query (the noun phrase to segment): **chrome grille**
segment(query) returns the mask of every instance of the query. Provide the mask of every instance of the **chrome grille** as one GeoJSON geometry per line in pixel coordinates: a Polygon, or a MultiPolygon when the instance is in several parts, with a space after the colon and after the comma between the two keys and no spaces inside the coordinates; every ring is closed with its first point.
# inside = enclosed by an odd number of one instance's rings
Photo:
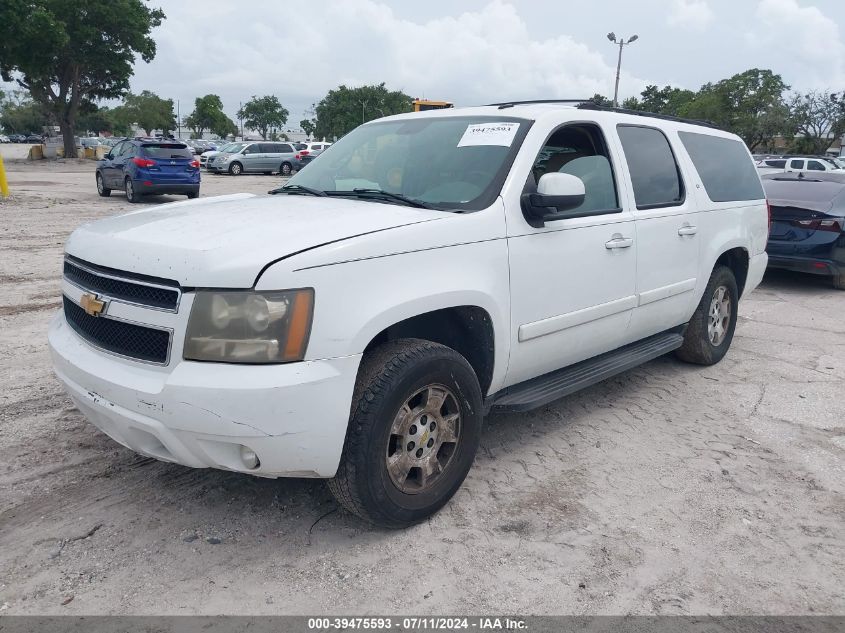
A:
{"type": "Polygon", "coordinates": [[[63,272],[66,279],[83,290],[90,291],[116,300],[163,310],[176,311],[178,307],[180,291],[177,283],[166,280],[149,281],[141,276],[132,277],[130,273],[111,272],[79,260],[69,258],[65,260],[63,272]]]}
{"type": "Polygon", "coordinates": [[[150,327],[111,318],[90,316],[81,307],[65,296],[63,300],[65,317],[68,323],[81,337],[96,347],[121,356],[157,364],[168,364],[172,333],[168,330],[150,327]]]}

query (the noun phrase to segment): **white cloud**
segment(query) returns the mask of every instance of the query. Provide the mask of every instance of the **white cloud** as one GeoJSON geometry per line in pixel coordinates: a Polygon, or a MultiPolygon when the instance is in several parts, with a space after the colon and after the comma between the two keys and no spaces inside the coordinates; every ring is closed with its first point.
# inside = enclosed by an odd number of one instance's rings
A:
{"type": "Polygon", "coordinates": [[[714,15],[708,3],[704,0],[673,0],[669,15],[667,17],[667,23],[671,26],[677,26],[697,30],[705,30],[713,20],[714,15]]]}
{"type": "MultiPolygon", "coordinates": [[[[134,90],[149,88],[164,96],[181,96],[183,113],[191,110],[193,98],[211,91],[221,95],[229,113],[237,109],[237,102],[254,94],[274,93],[286,104],[310,104],[341,83],[356,85],[386,81],[389,87],[415,96],[451,100],[462,106],[508,99],[588,97],[598,92],[612,97],[616,61],[605,57],[567,34],[544,39],[533,38],[514,4],[495,0],[478,10],[435,19],[414,21],[398,17],[390,7],[374,0],[335,0],[327,3],[299,2],[251,2],[249,12],[227,0],[206,0],[198,12],[193,3],[163,2],[168,19],[156,33],[159,54],[151,65],[137,64],[134,90]],[[224,33],[198,42],[196,36],[217,31],[224,33]]],[[[639,93],[646,82],[623,72],[620,94],[639,93]]],[[[302,113],[291,107],[291,123],[298,123],[302,113]]]]}
{"type": "Polygon", "coordinates": [[[793,73],[795,87],[805,88],[811,86],[841,90],[845,80],[845,47],[839,27],[836,22],[816,7],[801,7],[797,0],[760,0],[755,14],[758,22],[755,29],[747,34],[747,41],[754,47],[768,47],[773,67],[799,62],[799,73],[793,73]]]}

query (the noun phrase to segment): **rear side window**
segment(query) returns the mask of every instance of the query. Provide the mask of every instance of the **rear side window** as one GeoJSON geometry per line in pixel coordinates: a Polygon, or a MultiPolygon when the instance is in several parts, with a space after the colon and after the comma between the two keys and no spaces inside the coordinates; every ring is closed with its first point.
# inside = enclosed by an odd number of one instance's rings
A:
{"type": "Polygon", "coordinates": [[[756,169],[743,143],[737,140],[710,135],[687,132],[679,132],[679,136],[702,180],[703,185],[708,196],[713,202],[759,200],[765,197],[756,169]]]}
{"type": "Polygon", "coordinates": [[[642,209],[679,205],[683,203],[685,194],[680,172],[670,145],[665,135],[659,129],[637,126],[621,125],[617,127],[631,177],[637,208],[642,209]]]}
{"type": "Polygon", "coordinates": [[[786,160],[768,160],[764,162],[768,166],[774,168],[780,168],[782,169],[786,167],[786,160]]]}
{"type": "Polygon", "coordinates": [[[809,160],[807,164],[807,169],[814,171],[825,171],[825,167],[821,162],[813,160],[809,160]]]}
{"type": "Polygon", "coordinates": [[[143,145],[143,153],[147,156],[154,158],[192,158],[193,155],[186,145],[179,143],[162,143],[158,144],[149,144],[143,145]]]}
{"type": "Polygon", "coordinates": [[[804,161],[802,160],[792,160],[789,166],[791,169],[795,169],[802,170],[804,166],[804,161]]]}

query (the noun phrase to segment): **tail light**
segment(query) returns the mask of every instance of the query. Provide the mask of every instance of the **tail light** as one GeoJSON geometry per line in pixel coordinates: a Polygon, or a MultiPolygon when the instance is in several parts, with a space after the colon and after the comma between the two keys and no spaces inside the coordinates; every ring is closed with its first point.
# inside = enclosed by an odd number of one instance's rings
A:
{"type": "Polygon", "coordinates": [[[310,150],[304,149],[306,150],[301,150],[300,153],[302,156],[306,155],[310,153],[310,150]]]}
{"type": "Polygon", "coordinates": [[[823,231],[840,233],[842,230],[842,221],[835,219],[812,219],[810,220],[798,220],[794,221],[795,225],[808,230],[817,231],[823,231]]]}
{"type": "Polygon", "coordinates": [[[132,160],[133,163],[139,167],[144,168],[155,166],[156,162],[153,160],[138,157],[134,157],[132,160]]]}
{"type": "Polygon", "coordinates": [[[201,167],[200,166],[200,164],[199,160],[194,159],[189,163],[190,167],[197,168],[201,167]]]}
{"type": "Polygon", "coordinates": [[[302,154],[298,152],[295,155],[294,159],[298,161],[301,159],[302,154]]]}

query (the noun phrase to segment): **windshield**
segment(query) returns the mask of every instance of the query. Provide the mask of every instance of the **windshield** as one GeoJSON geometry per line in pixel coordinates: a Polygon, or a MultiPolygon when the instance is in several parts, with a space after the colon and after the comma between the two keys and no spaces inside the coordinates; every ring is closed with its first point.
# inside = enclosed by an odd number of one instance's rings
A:
{"type": "Polygon", "coordinates": [[[489,206],[498,194],[512,162],[532,122],[510,117],[465,117],[421,117],[362,125],[323,151],[317,158],[290,180],[288,184],[328,192],[352,192],[356,189],[374,189],[396,194],[443,209],[477,210],[489,206]]]}
{"type": "Polygon", "coordinates": [[[237,153],[241,151],[245,147],[249,144],[247,143],[231,143],[220,150],[221,152],[228,153],[237,153]]]}

